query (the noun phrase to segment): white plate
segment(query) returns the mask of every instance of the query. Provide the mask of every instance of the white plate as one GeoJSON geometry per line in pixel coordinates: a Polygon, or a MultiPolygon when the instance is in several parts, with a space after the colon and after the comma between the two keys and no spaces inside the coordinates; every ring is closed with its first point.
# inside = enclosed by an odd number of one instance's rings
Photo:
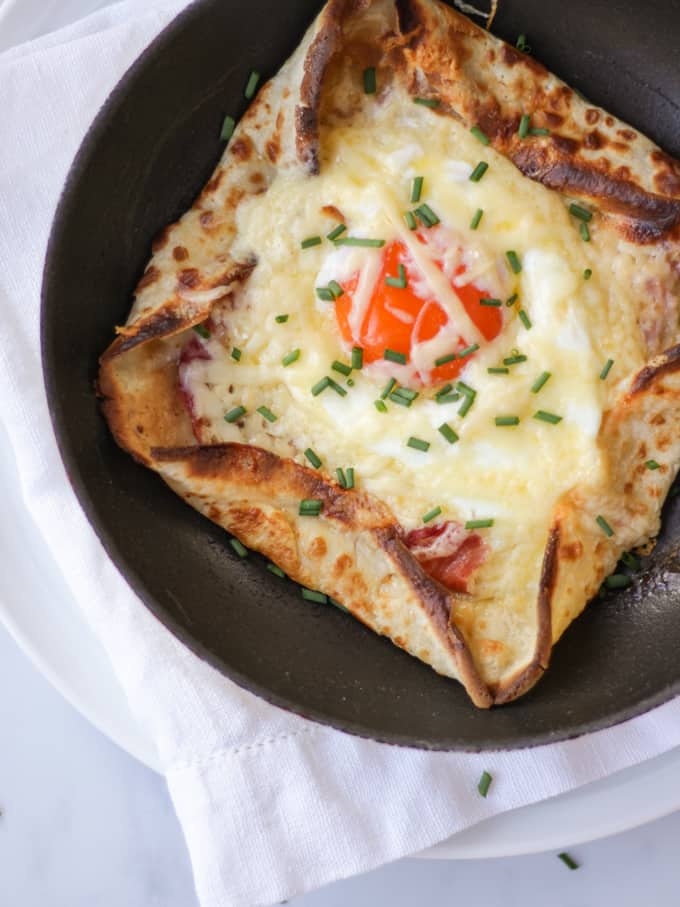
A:
{"type": "MultiPolygon", "coordinates": [[[[4,431],[0,425],[0,495],[4,512],[0,527],[0,618],[35,664],[69,702],[105,734],[138,759],[158,771],[158,762],[154,747],[135,722],[103,650],[82,619],[64,581],[22,504],[17,474],[4,431]]],[[[627,830],[680,808],[680,786],[676,785],[680,764],[680,748],[669,753],[559,797],[494,817],[453,837],[422,854],[431,858],[480,858],[510,856],[560,848],[627,830]]]]}

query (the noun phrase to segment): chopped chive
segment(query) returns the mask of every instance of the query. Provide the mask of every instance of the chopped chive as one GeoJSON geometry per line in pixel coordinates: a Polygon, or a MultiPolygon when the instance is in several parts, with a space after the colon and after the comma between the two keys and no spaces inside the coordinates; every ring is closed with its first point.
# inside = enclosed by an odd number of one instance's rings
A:
{"type": "Polygon", "coordinates": [[[476,396],[476,392],[472,392],[471,394],[465,394],[463,402],[459,408],[458,413],[461,417],[465,417],[474,403],[476,396]]]}
{"type": "Polygon", "coordinates": [[[509,366],[521,363],[528,360],[526,354],[520,354],[518,353],[503,359],[503,364],[509,366]]]}
{"type": "Polygon", "coordinates": [[[355,237],[340,237],[334,241],[336,245],[343,245],[359,247],[382,248],[385,244],[385,239],[374,239],[355,237]]]}
{"type": "Polygon", "coordinates": [[[440,219],[434,212],[428,204],[424,203],[415,210],[415,214],[418,216],[425,226],[430,227],[434,226],[440,223],[440,219]]]}
{"type": "Polygon", "coordinates": [[[579,232],[583,241],[588,243],[590,240],[590,233],[589,228],[587,223],[582,221],[579,226],[579,232]]]}
{"type": "Polygon", "coordinates": [[[388,412],[388,408],[382,399],[374,400],[374,406],[379,412],[384,413],[388,412]]]}
{"type": "Polygon", "coordinates": [[[317,396],[325,390],[329,386],[331,379],[327,376],[325,376],[311,388],[311,392],[313,396],[317,396]]]}
{"type": "Polygon", "coordinates": [[[322,243],[321,237],[317,235],[318,236],[312,236],[302,240],[300,245],[302,249],[304,249],[319,245],[322,243]]]}
{"type": "Polygon", "coordinates": [[[597,523],[605,534],[609,537],[611,537],[615,534],[614,531],[607,521],[602,515],[598,515],[596,519],[597,523]]]}
{"type": "Polygon", "coordinates": [[[479,345],[475,343],[465,348],[458,353],[458,358],[463,359],[470,355],[479,350],[479,345]]]}
{"type": "Polygon", "coordinates": [[[457,359],[457,355],[454,351],[454,353],[448,354],[439,358],[435,360],[435,366],[438,367],[446,364],[457,359]]]}
{"type": "Polygon", "coordinates": [[[386,276],[385,280],[385,284],[389,286],[403,289],[407,287],[407,277],[405,268],[403,264],[398,264],[398,277],[386,276]]]}
{"type": "Polygon", "coordinates": [[[647,468],[652,471],[659,469],[661,465],[657,461],[653,459],[648,459],[645,464],[647,468]]]}
{"type": "Polygon", "coordinates": [[[223,121],[220,133],[220,139],[223,141],[228,141],[231,137],[235,129],[236,121],[232,116],[226,115],[223,121]]]}
{"type": "Polygon", "coordinates": [[[438,405],[446,404],[452,402],[457,402],[461,397],[460,393],[454,392],[456,393],[443,394],[436,396],[435,400],[438,405]]]}
{"type": "Polygon", "coordinates": [[[491,774],[487,771],[484,771],[482,774],[478,783],[478,792],[482,797],[486,798],[493,779],[491,774]]]}
{"type": "Polygon", "coordinates": [[[496,307],[501,307],[503,303],[500,299],[496,298],[486,297],[481,297],[479,300],[479,304],[483,306],[496,307]]]}
{"type": "Polygon", "coordinates": [[[353,387],[355,383],[353,379],[354,378],[349,377],[346,382],[349,387],[353,387]]]}
{"type": "Polygon", "coordinates": [[[270,409],[265,406],[259,406],[256,411],[265,418],[268,422],[272,423],[276,421],[278,417],[272,413],[270,409]]]}
{"type": "Polygon", "coordinates": [[[259,72],[252,70],[249,75],[244,91],[245,98],[249,100],[252,99],[255,94],[260,78],[259,72]]]}
{"type": "Polygon", "coordinates": [[[531,329],[532,325],[531,321],[527,313],[524,309],[520,309],[518,315],[524,326],[527,330],[531,329]]]}
{"type": "Polygon", "coordinates": [[[328,597],[323,593],[303,587],[301,587],[301,594],[303,599],[316,603],[325,604],[328,602],[328,597]]]}
{"type": "Polygon", "coordinates": [[[423,452],[429,451],[430,443],[426,441],[413,436],[411,436],[407,441],[407,445],[411,448],[419,450],[423,452]]]}
{"type": "Polygon", "coordinates": [[[446,441],[450,444],[456,443],[459,439],[459,437],[456,433],[447,423],[444,423],[438,427],[439,433],[444,437],[446,441]]]}
{"type": "Polygon", "coordinates": [[[526,53],[530,53],[531,48],[529,46],[526,42],[526,34],[520,34],[517,39],[515,47],[522,52],[526,53]]]}
{"type": "Polygon", "coordinates": [[[477,209],[471,220],[470,225],[470,230],[476,230],[480,224],[483,214],[483,209],[477,209]]]}
{"type": "Polygon", "coordinates": [[[363,366],[363,348],[354,346],[352,350],[351,357],[351,364],[353,370],[361,370],[363,366]]]}
{"type": "Polygon", "coordinates": [[[313,467],[317,469],[321,467],[322,463],[321,459],[318,456],[311,448],[307,448],[304,452],[304,455],[313,467]]]}
{"type": "Polygon", "coordinates": [[[625,565],[631,569],[635,570],[639,570],[641,565],[639,558],[630,552],[624,552],[621,556],[621,560],[625,565]]]}
{"type": "Polygon", "coordinates": [[[415,230],[417,226],[417,222],[415,216],[412,211],[406,211],[404,214],[404,219],[409,230],[415,230]]]}
{"type": "Polygon", "coordinates": [[[518,294],[514,292],[506,301],[506,307],[511,307],[514,305],[518,298],[518,294]]]}
{"type": "Polygon", "coordinates": [[[351,375],[352,368],[344,363],[336,360],[332,363],[331,368],[334,370],[345,376],[345,377],[351,375]]]}
{"type": "Polygon", "coordinates": [[[298,347],[290,352],[282,358],[282,366],[287,367],[297,361],[300,357],[301,352],[298,347]]]}
{"type": "Polygon", "coordinates": [[[592,274],[592,269],[588,268],[584,270],[583,275],[584,280],[588,280],[591,278],[592,274]]]}
{"type": "Polygon", "coordinates": [[[354,467],[347,467],[345,471],[346,481],[346,487],[348,490],[353,489],[355,484],[354,475],[354,467]]]}
{"type": "Polygon", "coordinates": [[[440,99],[417,97],[413,98],[414,103],[418,104],[434,109],[440,106],[440,99]]]}
{"type": "Polygon", "coordinates": [[[347,614],[351,613],[350,611],[336,600],[329,596],[328,597],[328,602],[343,612],[347,614]]]}
{"type": "Polygon", "coordinates": [[[425,514],[422,518],[422,523],[427,523],[441,514],[442,510],[440,506],[436,506],[425,514]]]}
{"type": "Polygon", "coordinates": [[[286,576],[285,572],[277,565],[272,562],[268,562],[266,567],[269,571],[275,575],[280,578],[285,578],[286,576]]]}
{"type": "Polygon", "coordinates": [[[363,78],[364,92],[367,94],[375,94],[377,85],[376,75],[376,71],[375,67],[369,67],[363,70],[363,78]]]}
{"type": "Polygon", "coordinates": [[[398,394],[407,399],[413,401],[419,396],[419,392],[406,387],[397,387],[393,392],[394,394],[398,394]]]}
{"type": "Polygon", "coordinates": [[[289,315],[287,314],[280,314],[275,317],[275,322],[281,324],[281,323],[285,323],[289,320],[289,315]]]}
{"type": "Polygon", "coordinates": [[[405,407],[410,407],[413,401],[400,395],[396,391],[389,395],[389,398],[391,401],[405,407]]]}
{"type": "Polygon", "coordinates": [[[588,223],[592,218],[593,215],[591,211],[573,202],[569,207],[569,213],[580,220],[588,223]]]}
{"type": "Polygon", "coordinates": [[[334,302],[336,297],[330,287],[317,287],[316,290],[317,297],[323,301],[334,302]]]}
{"type": "Polygon", "coordinates": [[[533,136],[547,136],[551,134],[550,129],[543,127],[535,128],[533,127],[529,129],[529,134],[533,136]]]}
{"type": "Polygon", "coordinates": [[[234,538],[230,538],[229,543],[234,551],[240,558],[244,558],[248,556],[248,550],[238,539],[234,538]]]}
{"type": "Polygon", "coordinates": [[[566,852],[558,853],[558,858],[571,870],[575,870],[579,868],[579,864],[566,852]]]}
{"type": "Polygon", "coordinates": [[[539,410],[533,414],[533,418],[550,424],[557,424],[562,421],[562,417],[552,413],[543,410],[539,410]]]}
{"type": "Polygon", "coordinates": [[[494,524],[494,519],[475,519],[466,521],[464,529],[471,530],[485,528],[491,528],[494,524]]]}
{"type": "Polygon", "coordinates": [[[343,489],[347,488],[345,472],[342,468],[336,468],[336,474],[338,482],[343,489]]]}
{"type": "Polygon", "coordinates": [[[332,388],[338,394],[343,397],[347,395],[347,391],[339,384],[333,379],[329,377],[328,380],[328,386],[332,388]]]}
{"type": "Polygon", "coordinates": [[[235,347],[233,347],[231,351],[231,358],[235,360],[236,361],[240,361],[242,356],[242,352],[239,348],[235,347]]]}
{"type": "Polygon", "coordinates": [[[404,365],[407,363],[407,358],[406,354],[386,348],[383,355],[384,360],[393,362],[404,365]]]}
{"type": "Polygon", "coordinates": [[[423,176],[416,176],[413,180],[410,198],[411,203],[416,203],[420,201],[422,190],[424,178],[423,176]]]}
{"type": "Polygon", "coordinates": [[[530,123],[530,114],[523,114],[521,117],[518,129],[518,135],[520,139],[525,139],[529,133],[530,123]]]}
{"type": "Polygon", "coordinates": [[[319,516],[324,503],[318,499],[302,499],[299,504],[299,515],[319,516]]]}
{"type": "Polygon", "coordinates": [[[522,268],[520,261],[517,254],[514,250],[510,250],[506,252],[506,257],[509,264],[514,274],[518,274],[521,272],[522,268]]]}
{"type": "Polygon", "coordinates": [[[210,331],[206,328],[204,324],[198,324],[193,326],[193,330],[203,339],[210,339],[210,331]]]}
{"type": "Polygon", "coordinates": [[[628,587],[631,582],[630,576],[623,574],[613,574],[605,578],[604,585],[609,589],[620,589],[628,587]]]}
{"type": "Polygon", "coordinates": [[[520,417],[513,415],[507,415],[503,416],[496,416],[494,420],[496,426],[501,427],[505,427],[516,426],[520,424],[520,417]]]}
{"type": "Polygon", "coordinates": [[[326,237],[328,240],[333,241],[337,240],[340,235],[347,230],[345,223],[340,223],[327,234],[326,237]]]}
{"type": "Polygon", "coordinates": [[[393,390],[397,383],[396,378],[391,378],[383,389],[379,397],[384,400],[393,390]]]}
{"type": "Polygon", "coordinates": [[[470,130],[471,134],[480,141],[483,145],[488,146],[490,143],[490,139],[479,126],[475,125],[470,130]]]}
{"type": "Polygon", "coordinates": [[[551,377],[551,372],[544,371],[535,381],[531,387],[531,393],[537,394],[544,386],[551,377]]]}
{"type": "Polygon", "coordinates": [[[435,396],[438,397],[448,394],[453,388],[453,386],[451,383],[447,383],[438,391],[436,392],[435,396]]]}
{"type": "Polygon", "coordinates": [[[600,380],[605,380],[607,377],[615,361],[609,358],[603,367],[601,372],[599,376],[600,380]]]}
{"type": "Polygon", "coordinates": [[[464,382],[460,380],[456,382],[456,389],[463,394],[472,396],[476,395],[476,391],[464,382]]]}
{"type": "Polygon", "coordinates": [[[487,373],[492,374],[509,374],[509,367],[487,367],[487,373]]]}
{"type": "Polygon", "coordinates": [[[336,299],[340,297],[344,294],[344,290],[340,284],[334,280],[330,280],[328,286],[328,288],[336,299]]]}
{"type": "Polygon", "coordinates": [[[228,423],[234,423],[244,415],[245,415],[247,411],[245,407],[242,406],[238,406],[227,412],[224,416],[224,420],[228,423]]]}
{"type": "Polygon", "coordinates": [[[473,182],[479,182],[487,171],[489,164],[484,161],[480,161],[473,170],[470,175],[469,180],[473,182]]]}

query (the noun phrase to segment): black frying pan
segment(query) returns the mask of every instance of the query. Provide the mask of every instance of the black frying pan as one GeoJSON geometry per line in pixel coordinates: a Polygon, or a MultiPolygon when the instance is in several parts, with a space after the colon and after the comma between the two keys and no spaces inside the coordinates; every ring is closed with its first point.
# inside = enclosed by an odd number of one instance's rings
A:
{"type": "MultiPolygon", "coordinates": [[[[100,414],[93,390],[98,354],[110,343],[113,325],[125,321],[133,289],[150,254],[150,239],[189,206],[215,166],[222,147],[217,136],[224,113],[244,110],[243,85],[253,66],[269,77],[292,52],[320,5],[316,0],[241,0],[200,0],[178,17],[125,75],[97,117],[74,161],[54,223],[44,273],[42,320],[44,369],[55,431],[75,492],[109,553],[149,609],[186,644],[241,685],[279,705],[346,730],[389,742],[441,749],[509,748],[562,739],[607,726],[642,712],[680,692],[680,505],[667,504],[661,541],[631,588],[593,603],[555,648],[550,670],[534,690],[516,703],[486,712],[475,710],[458,684],[442,678],[336,609],[301,601],[298,588],[269,574],[258,555],[241,562],[232,554],[223,532],[184,504],[160,480],[116,447],[100,414]]],[[[523,31],[538,58],[595,102],[635,125],[675,156],[680,156],[680,0],[501,0],[494,31],[511,42],[523,31]]]]}

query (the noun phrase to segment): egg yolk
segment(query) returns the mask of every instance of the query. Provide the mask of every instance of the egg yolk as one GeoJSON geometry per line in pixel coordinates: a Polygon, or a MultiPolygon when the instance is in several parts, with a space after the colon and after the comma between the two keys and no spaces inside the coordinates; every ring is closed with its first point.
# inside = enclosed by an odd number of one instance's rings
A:
{"type": "MultiPolygon", "coordinates": [[[[402,241],[393,241],[384,248],[380,272],[357,336],[353,333],[350,321],[353,299],[359,280],[358,273],[341,283],[344,292],[335,302],[336,319],[342,336],[349,345],[362,347],[364,363],[383,359],[386,348],[402,354],[409,360],[414,345],[433,339],[448,323],[449,317],[445,309],[428,290],[423,297],[415,291],[428,289],[402,241]],[[405,269],[407,280],[404,288],[386,284],[385,277],[398,275],[399,264],[405,269]]],[[[461,286],[452,284],[452,288],[459,298],[469,317],[487,341],[494,339],[501,331],[502,317],[500,308],[480,305],[480,300],[489,294],[480,291],[472,282],[461,286]]],[[[422,383],[435,384],[451,379],[460,372],[470,358],[465,356],[432,368],[425,374],[419,373],[418,378],[422,383]]],[[[448,352],[460,352],[472,342],[459,335],[457,347],[448,352]]],[[[456,278],[466,271],[463,264],[456,271],[456,278]]],[[[442,261],[435,261],[438,266],[443,269],[442,261]]]]}

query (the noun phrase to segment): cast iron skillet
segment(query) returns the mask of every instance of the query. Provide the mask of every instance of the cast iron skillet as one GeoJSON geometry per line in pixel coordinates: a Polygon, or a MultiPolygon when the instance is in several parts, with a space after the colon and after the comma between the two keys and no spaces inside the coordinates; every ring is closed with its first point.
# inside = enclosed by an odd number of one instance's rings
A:
{"type": "MultiPolygon", "coordinates": [[[[94,392],[98,356],[111,341],[113,325],[125,322],[134,287],[149,256],[152,237],[187,208],[212,171],[222,148],[218,136],[223,115],[244,110],[243,87],[251,67],[271,76],[293,50],[321,4],[316,0],[199,0],[175,20],[129,70],[97,116],[72,166],[53,226],[44,273],[42,319],[44,370],[53,422],[65,464],[79,500],[113,560],[153,614],[194,651],[238,683],[274,703],[333,726],[384,741],[435,749],[510,748],[559,740],[607,726],[640,713],[680,692],[680,561],[675,554],[680,533],[680,506],[667,505],[662,540],[632,588],[593,603],[556,646],[550,670],[535,689],[516,703],[486,712],[475,710],[458,684],[444,679],[335,608],[303,602],[296,587],[269,574],[258,555],[243,561],[234,557],[223,532],[172,494],[158,478],[116,447],[101,416],[94,392]]],[[[511,41],[524,31],[537,57],[592,100],[646,132],[671,154],[680,155],[680,71],[677,66],[680,0],[502,0],[494,31],[511,41]]]]}

